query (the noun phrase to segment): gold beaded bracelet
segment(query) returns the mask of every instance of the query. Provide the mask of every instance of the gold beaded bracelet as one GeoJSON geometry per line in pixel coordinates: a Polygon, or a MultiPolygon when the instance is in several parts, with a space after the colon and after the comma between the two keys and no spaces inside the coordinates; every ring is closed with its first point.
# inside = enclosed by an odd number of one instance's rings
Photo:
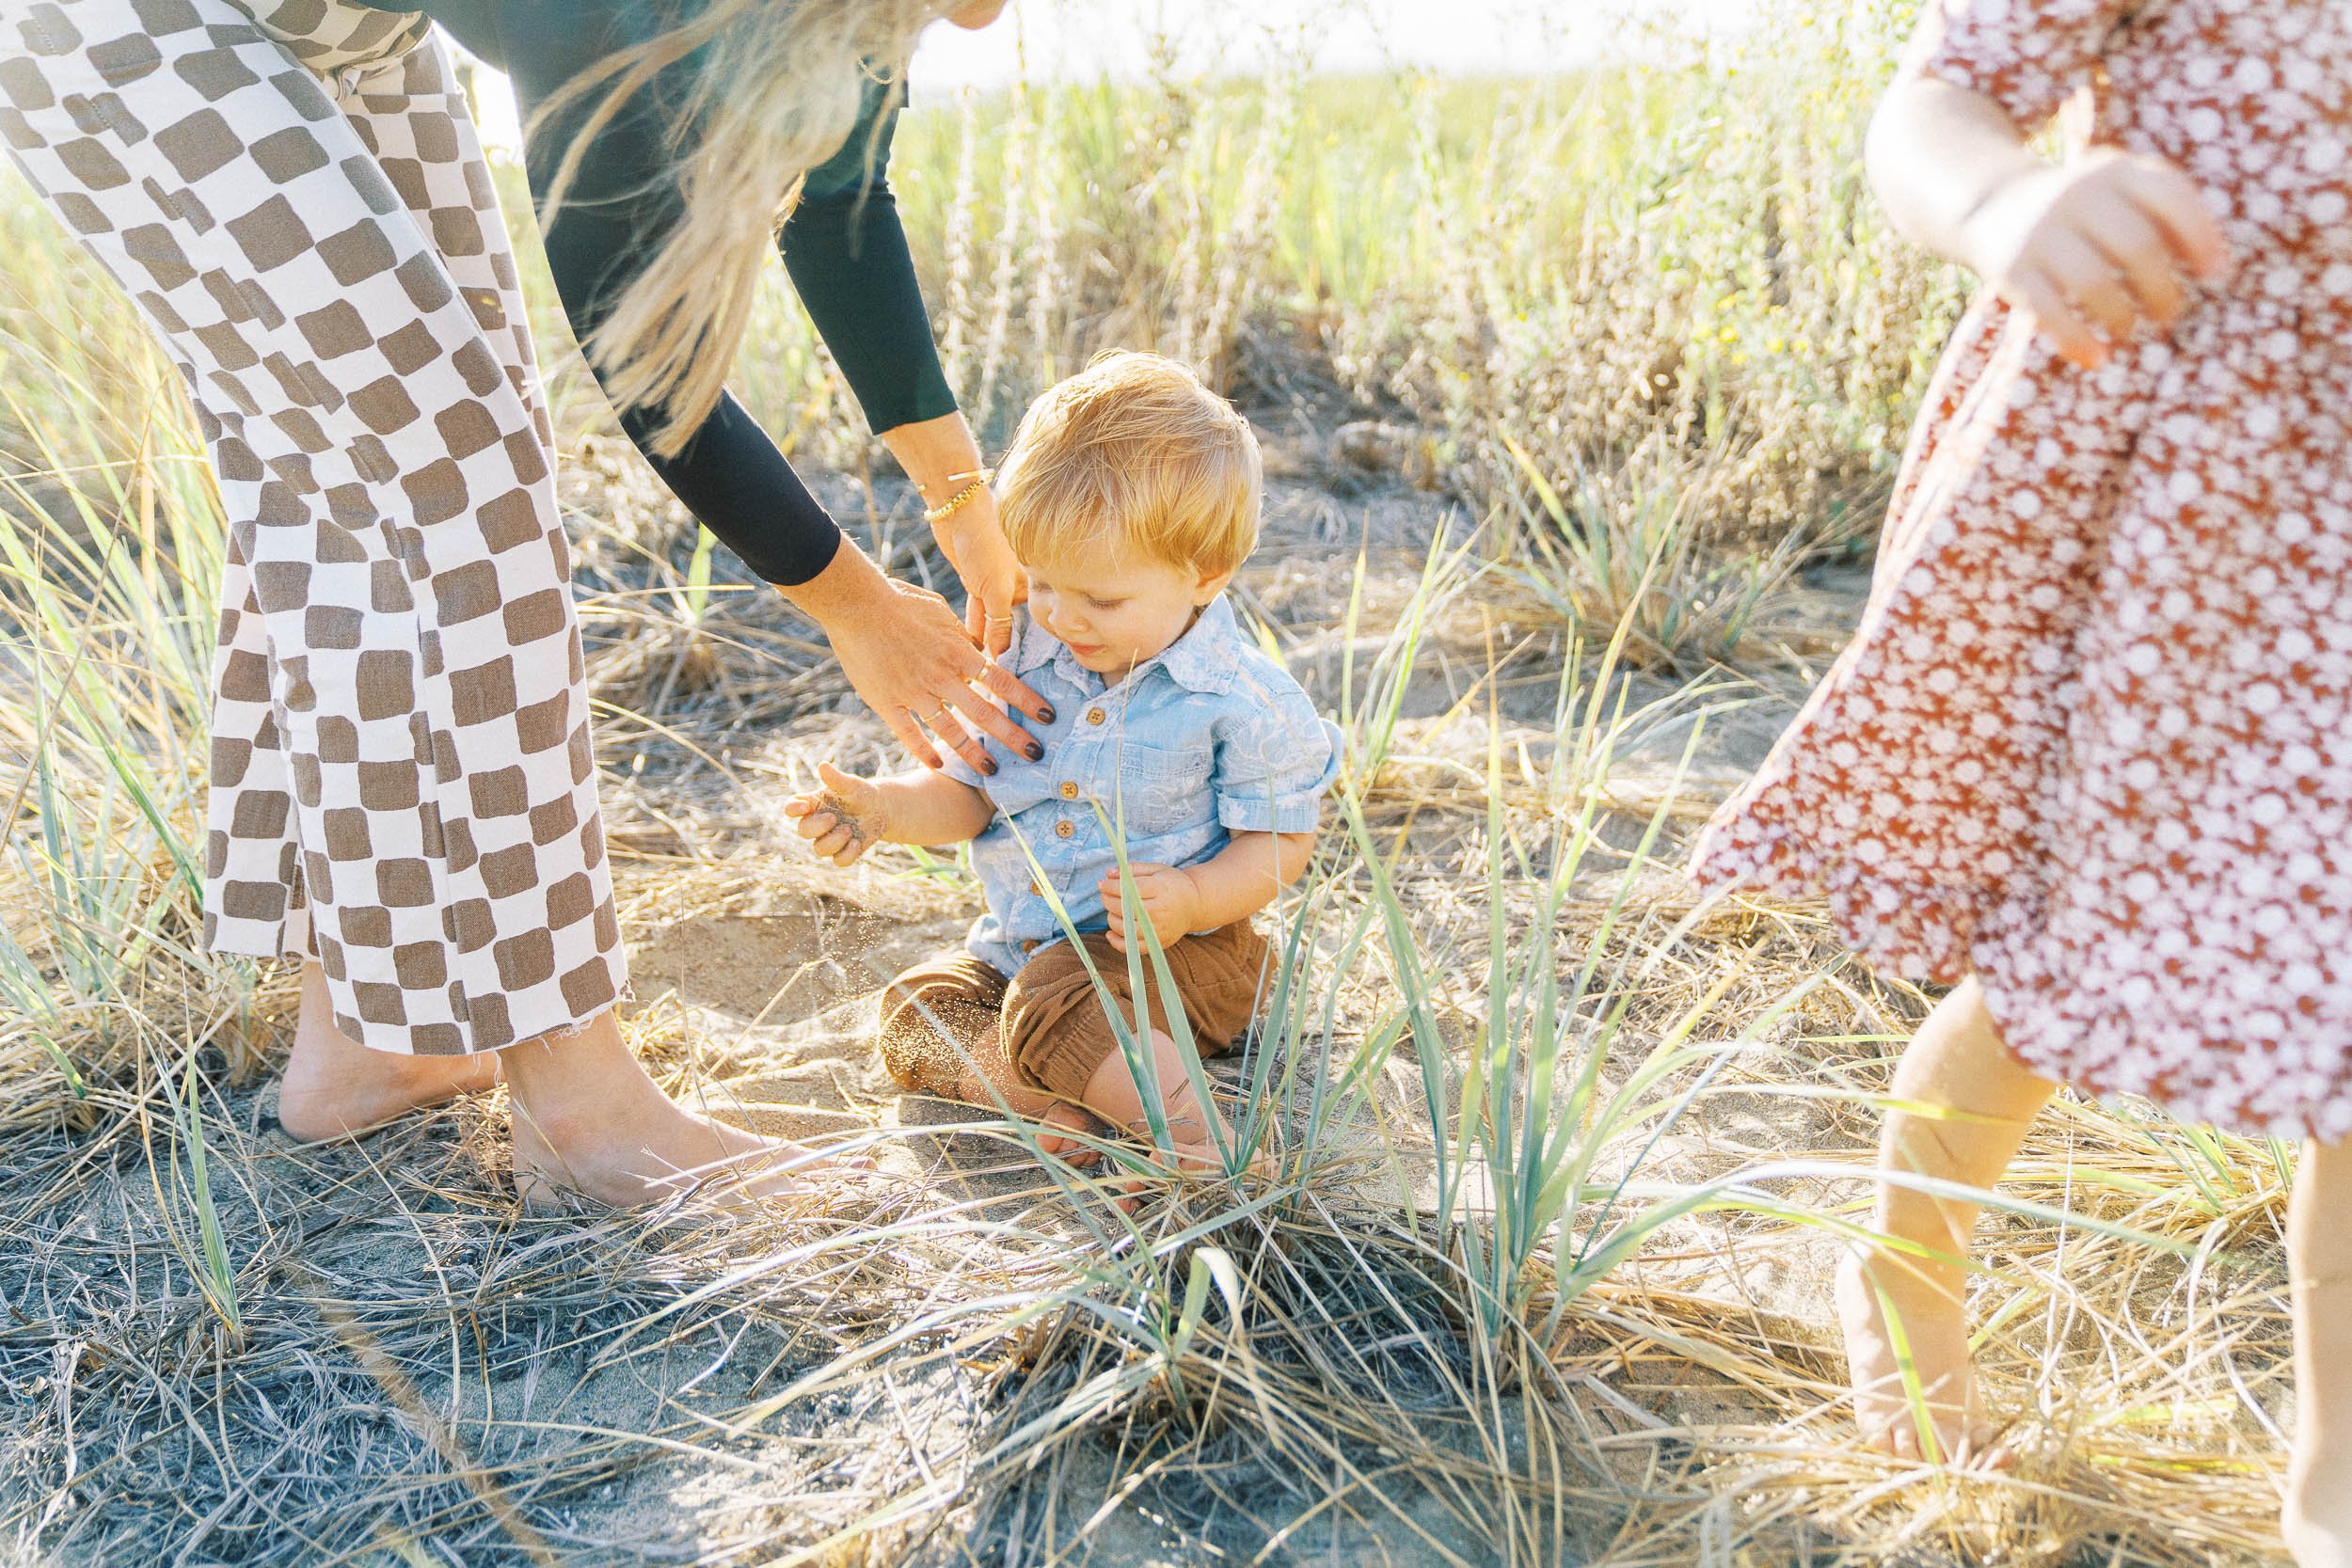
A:
{"type": "Polygon", "coordinates": [[[983,467],[948,476],[950,482],[968,479],[970,483],[939,505],[926,509],[923,515],[926,523],[935,526],[960,509],[985,489],[993,476],[993,469],[983,467]]]}

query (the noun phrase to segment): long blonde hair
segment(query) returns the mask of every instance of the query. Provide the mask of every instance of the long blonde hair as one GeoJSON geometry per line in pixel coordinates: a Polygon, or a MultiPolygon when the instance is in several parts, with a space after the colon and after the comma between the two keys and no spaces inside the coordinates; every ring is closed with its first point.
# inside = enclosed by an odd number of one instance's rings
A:
{"type": "Polygon", "coordinates": [[[758,278],[778,228],[797,201],[803,175],[839,150],[857,122],[866,88],[878,75],[899,80],[921,28],[954,7],[956,0],[711,0],[690,20],[583,71],[532,114],[532,135],[568,105],[595,99],[564,150],[539,208],[543,227],[554,219],[596,135],[663,71],[701,50],[707,53],[669,127],[683,214],[583,346],[616,407],[660,409],[654,448],[675,456],[717,404],[749,320],[758,278]]]}

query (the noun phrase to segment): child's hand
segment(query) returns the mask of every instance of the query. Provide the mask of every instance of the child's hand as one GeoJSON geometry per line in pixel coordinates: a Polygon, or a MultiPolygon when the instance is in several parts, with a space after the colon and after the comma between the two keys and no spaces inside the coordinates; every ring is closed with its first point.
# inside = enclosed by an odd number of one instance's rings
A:
{"type": "Polygon", "coordinates": [[[853,863],[866,849],[883,841],[887,827],[882,793],[873,782],[845,774],[828,763],[818,762],[821,793],[795,795],[784,804],[786,815],[796,819],[796,833],[811,842],[817,853],[844,868],[853,863]]]}
{"type": "Polygon", "coordinates": [[[2102,147],[2060,166],[2045,166],[2013,177],[1994,190],[1964,223],[1963,259],[2014,305],[2027,311],[2068,360],[2086,369],[2097,366],[2144,321],[2168,330],[2182,314],[2192,283],[2220,277],[2228,264],[2221,230],[2196,182],[2166,161],[2102,147]]]}
{"type": "MultiPolygon", "coordinates": [[[[1199,888],[1188,871],[1179,868],[1142,863],[1129,863],[1143,914],[1163,950],[1198,928],[1199,888]]],[[[1127,952],[1128,935],[1119,872],[1115,869],[1098,884],[1109,917],[1108,934],[1115,950],[1127,952]]]]}

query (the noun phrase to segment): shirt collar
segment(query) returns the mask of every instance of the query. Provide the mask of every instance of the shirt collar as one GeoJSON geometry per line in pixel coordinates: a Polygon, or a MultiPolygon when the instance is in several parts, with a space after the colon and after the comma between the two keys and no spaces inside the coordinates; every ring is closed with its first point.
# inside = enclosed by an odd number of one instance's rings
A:
{"type": "Polygon", "coordinates": [[[1235,672],[1235,645],[1241,636],[1237,618],[1227,597],[1221,594],[1205,608],[1191,627],[1154,660],[1179,684],[1199,692],[1221,692],[1231,689],[1235,672]]]}
{"type": "MultiPolygon", "coordinates": [[[[1168,649],[1139,665],[1126,678],[1133,680],[1158,667],[1180,686],[1204,694],[1230,690],[1235,673],[1236,648],[1241,633],[1236,616],[1227,597],[1221,594],[1205,607],[1192,626],[1168,649]]],[[[1105,689],[1103,676],[1081,666],[1067,647],[1024,611],[1012,658],[1013,672],[1022,676],[1048,665],[1076,689],[1091,692],[1105,689]]]]}
{"type": "MultiPolygon", "coordinates": [[[[1232,691],[1236,641],[1242,637],[1242,626],[1225,594],[1217,594],[1179,640],[1132,670],[1127,680],[1165,669],[1170,679],[1190,691],[1232,691]]],[[[1027,674],[1047,665],[1079,691],[1102,691],[1104,678],[1078,661],[1068,644],[1025,611],[1021,619],[1021,640],[1014,644],[1014,674],[1027,674]]]]}

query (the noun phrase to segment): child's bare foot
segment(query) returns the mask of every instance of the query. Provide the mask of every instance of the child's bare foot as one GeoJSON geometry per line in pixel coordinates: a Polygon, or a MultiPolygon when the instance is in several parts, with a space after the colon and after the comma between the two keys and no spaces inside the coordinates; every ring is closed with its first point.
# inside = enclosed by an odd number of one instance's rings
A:
{"type": "Polygon", "coordinates": [[[869,1168],[862,1159],[819,1157],[799,1145],[749,1132],[691,1113],[668,1098],[638,1064],[608,1012],[571,1035],[528,1042],[501,1052],[513,1099],[512,1132],[516,1185],[526,1202],[540,1201],[564,1190],[614,1207],[636,1207],[696,1187],[723,1202],[744,1203],[816,1191],[823,1182],[869,1168]]]}
{"type": "Polygon", "coordinates": [[[323,973],[314,961],[304,965],[293,1047],[280,1080],[278,1117],[283,1131],[299,1141],[313,1142],[359,1134],[417,1109],[494,1087],[501,1079],[501,1062],[494,1052],[464,1056],[413,1056],[368,1049],[337,1028],[323,973]]]}
{"type": "Polygon", "coordinates": [[[1993,1448],[1993,1433],[1983,1416],[1971,1363],[1960,1272],[1954,1268],[1874,1252],[1867,1257],[1849,1255],[1836,1275],[1835,1298],[1848,1358],[1855,1420],[1865,1442],[1900,1459],[1997,1467],[2007,1465],[2009,1455],[1993,1448]],[[1931,1452],[1925,1448],[1910,1388],[1915,1380],[1927,1412],[1931,1452]]]}

